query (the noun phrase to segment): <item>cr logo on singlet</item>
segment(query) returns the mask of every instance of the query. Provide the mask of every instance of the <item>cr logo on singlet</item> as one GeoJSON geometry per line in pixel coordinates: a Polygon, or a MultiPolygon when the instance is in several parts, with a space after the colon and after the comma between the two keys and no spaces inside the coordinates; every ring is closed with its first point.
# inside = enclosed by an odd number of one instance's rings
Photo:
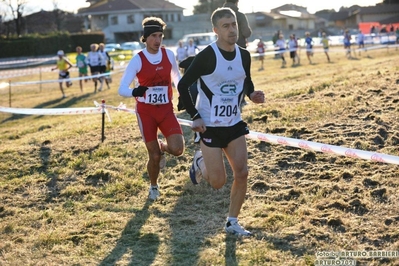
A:
{"type": "Polygon", "coordinates": [[[220,87],[220,91],[224,94],[229,94],[231,92],[236,93],[236,89],[237,89],[235,84],[225,84],[220,87]]]}

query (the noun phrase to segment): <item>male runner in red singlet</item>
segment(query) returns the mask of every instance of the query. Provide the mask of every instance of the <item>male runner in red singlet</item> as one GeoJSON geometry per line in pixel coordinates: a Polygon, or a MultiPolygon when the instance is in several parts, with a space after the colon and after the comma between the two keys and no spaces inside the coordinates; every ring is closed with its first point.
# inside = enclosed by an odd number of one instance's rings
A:
{"type": "Polygon", "coordinates": [[[162,47],[163,33],[166,24],[162,19],[155,17],[148,17],[143,20],[143,34],[141,41],[146,44],[146,48],[139,52],[131,59],[121,80],[118,92],[120,96],[127,97],[135,97],[136,101],[136,112],[139,127],[148,152],[149,159],[147,165],[147,169],[150,180],[149,198],[155,200],[160,196],[158,182],[157,182],[160,170],[165,166],[164,152],[177,156],[181,155],[184,150],[184,140],[181,127],[174,113],[172,101],[172,80],[176,87],[180,79],[180,74],[173,51],[162,47]],[[159,141],[157,133],[158,128],[166,139],[166,143],[159,141]],[[133,89],[129,87],[133,81],[137,81],[133,89]]]}

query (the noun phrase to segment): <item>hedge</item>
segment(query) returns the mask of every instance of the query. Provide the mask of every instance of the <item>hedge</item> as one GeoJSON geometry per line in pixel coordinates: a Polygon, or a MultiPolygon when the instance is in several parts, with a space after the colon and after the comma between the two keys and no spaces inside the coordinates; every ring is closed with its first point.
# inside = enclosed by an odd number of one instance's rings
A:
{"type": "Polygon", "coordinates": [[[0,58],[19,57],[34,57],[46,55],[55,55],[58,50],[64,50],[65,53],[75,52],[77,46],[81,46],[84,52],[90,51],[90,44],[95,43],[100,43],[105,41],[104,33],[100,32],[98,33],[81,33],[77,34],[61,33],[55,33],[48,35],[29,35],[17,38],[0,38],[0,58]]]}

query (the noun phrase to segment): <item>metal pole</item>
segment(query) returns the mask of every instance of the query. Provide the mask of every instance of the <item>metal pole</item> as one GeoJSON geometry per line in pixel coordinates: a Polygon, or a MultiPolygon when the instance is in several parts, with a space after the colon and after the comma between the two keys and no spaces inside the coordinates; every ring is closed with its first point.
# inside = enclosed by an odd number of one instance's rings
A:
{"type": "Polygon", "coordinates": [[[11,107],[11,80],[9,80],[9,107],[11,107]]]}
{"type": "Polygon", "coordinates": [[[40,78],[40,93],[42,90],[42,67],[39,68],[40,78]]]}
{"type": "Polygon", "coordinates": [[[104,142],[105,138],[104,128],[105,122],[105,100],[102,100],[102,142],[104,142]]]}

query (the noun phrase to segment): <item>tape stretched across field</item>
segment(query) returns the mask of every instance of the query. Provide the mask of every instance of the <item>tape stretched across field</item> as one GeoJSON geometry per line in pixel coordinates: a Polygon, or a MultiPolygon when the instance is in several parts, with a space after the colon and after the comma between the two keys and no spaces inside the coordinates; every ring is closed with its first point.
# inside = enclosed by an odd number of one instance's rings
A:
{"type": "MultiPolygon", "coordinates": [[[[289,146],[303,149],[332,154],[350,157],[352,158],[369,160],[377,162],[395,164],[399,165],[399,157],[385,154],[366,151],[331,145],[303,140],[284,137],[268,134],[251,131],[246,136],[247,138],[257,140],[268,142],[274,144],[289,146]]],[[[122,104],[117,107],[106,105],[105,104],[105,108],[110,108],[115,110],[128,112],[134,114],[135,114],[135,110],[131,109],[128,109],[122,104]]],[[[181,119],[177,119],[181,125],[190,126],[192,125],[192,121],[181,119]]]]}
{"type": "Polygon", "coordinates": [[[16,108],[4,107],[0,106],[0,112],[12,113],[14,114],[37,115],[80,115],[95,114],[99,114],[106,113],[108,117],[109,121],[111,121],[108,111],[102,105],[97,105],[96,107],[92,107],[70,108],[51,108],[45,109],[39,108],[41,109],[35,108],[16,108]]]}
{"type": "MultiPolygon", "coordinates": [[[[399,157],[391,155],[360,150],[314,142],[303,140],[290,138],[268,134],[251,131],[246,136],[247,138],[280,145],[289,146],[309,150],[331,154],[345,156],[357,159],[361,159],[384,163],[394,164],[399,165],[399,157]]],[[[94,102],[97,107],[67,108],[40,109],[34,108],[29,109],[27,108],[16,108],[0,107],[0,112],[14,113],[18,114],[35,115],[74,115],[97,114],[107,113],[109,120],[111,122],[107,108],[119,111],[127,112],[132,114],[136,114],[135,109],[129,109],[122,103],[117,107],[109,105],[101,104],[94,102]]],[[[191,126],[192,122],[188,120],[178,119],[180,124],[186,126],[191,126]]]]}

